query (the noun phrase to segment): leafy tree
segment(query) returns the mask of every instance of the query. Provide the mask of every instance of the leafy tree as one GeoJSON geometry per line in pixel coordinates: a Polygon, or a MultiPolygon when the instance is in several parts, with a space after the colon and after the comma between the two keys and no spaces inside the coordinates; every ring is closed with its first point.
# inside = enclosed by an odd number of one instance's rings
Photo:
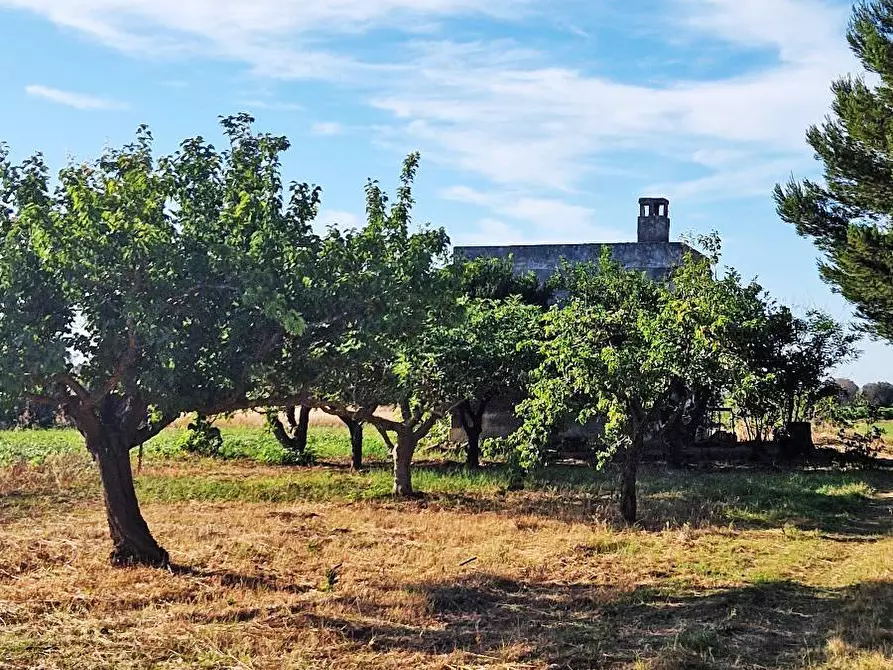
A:
{"type": "Polygon", "coordinates": [[[469,261],[458,257],[455,267],[459,280],[459,293],[471,299],[465,302],[465,316],[453,335],[466,342],[463,361],[456,369],[465,371],[468,397],[454,408],[453,414],[467,436],[466,465],[472,468],[478,467],[480,459],[480,439],[485,414],[493,402],[515,403],[522,399],[526,373],[536,366],[533,349],[518,346],[533,336],[538,326],[533,311],[524,306],[535,306],[543,310],[551,301],[554,293],[549,283],[542,284],[534,272],[515,273],[512,257],[480,257],[469,261]]]}
{"type": "Polygon", "coordinates": [[[52,189],[47,166],[39,154],[14,167],[0,151],[0,394],[7,403],[19,399],[62,408],[84,437],[100,473],[115,563],[167,564],[169,555],[153,538],[138,508],[129,453],[182,414],[193,411],[211,415],[260,403],[266,366],[281,356],[282,343],[305,330],[304,306],[318,244],[309,227],[317,209],[319,190],[304,184],[293,184],[286,199],[280,177],[280,154],[289,146],[286,138],[252,132],[250,116],[241,115],[221,121],[230,146],[221,153],[200,138],[186,140],[174,155],[155,160],[149,130],[141,126],[134,143],[108,151],[91,164],[65,166],[52,189]]]}
{"type": "Polygon", "coordinates": [[[826,314],[812,309],[804,318],[794,318],[791,323],[791,339],[783,349],[777,376],[784,401],[782,420],[786,425],[810,419],[817,402],[822,398],[836,393],[837,389],[830,375],[831,370],[855,357],[858,353],[855,347],[858,336],[826,314]]]}
{"type": "Polygon", "coordinates": [[[341,231],[332,227],[321,243],[315,292],[337,318],[319,329],[310,328],[292,341],[268,378],[281,397],[305,396],[305,403],[336,415],[355,426],[370,423],[381,433],[391,450],[394,462],[394,492],[398,495],[412,495],[410,464],[418,443],[457,401],[446,387],[449,379],[441,353],[442,333],[453,324],[459,313],[455,275],[448,270],[448,239],[444,230],[427,228],[411,232],[412,186],[420,157],[413,153],[405,161],[395,201],[391,203],[376,181],[367,183],[367,223],[360,230],[341,231]],[[389,417],[379,409],[397,407],[398,415],[389,417]]]}
{"type": "Polygon", "coordinates": [[[719,403],[747,374],[742,370],[747,351],[762,334],[763,314],[762,288],[753,281],[744,283],[738,271],[731,269],[720,276],[713,276],[713,267],[719,263],[721,256],[721,241],[715,233],[688,241],[701,252],[688,254],[683,265],[673,272],[671,285],[658,321],[665,337],[675,349],[667,354],[689,362],[679,366],[679,371],[672,381],[673,391],[662,419],[661,437],[668,447],[668,459],[671,465],[682,466],[684,448],[694,441],[697,430],[703,423],[710,405],[719,403]],[[711,342],[704,339],[708,333],[721,334],[721,338],[711,342]]]}
{"type": "Polygon", "coordinates": [[[553,291],[548,282],[541,284],[536,274],[531,271],[520,273],[515,273],[512,256],[506,258],[496,257],[481,257],[468,261],[457,259],[459,279],[459,289],[462,294],[472,298],[499,300],[516,295],[523,303],[543,307],[547,307],[553,296],[553,291]]]}
{"type": "Polygon", "coordinates": [[[850,48],[866,70],[874,76],[869,84],[863,77],[846,76],[833,83],[832,115],[820,126],[811,126],[807,132],[807,140],[824,166],[824,183],[791,180],[788,184],[775,186],[775,197],[781,219],[797,228],[798,234],[811,238],[825,257],[819,268],[823,278],[855,306],[867,332],[893,341],[893,228],[889,225],[893,210],[893,187],[889,177],[893,162],[893,51],[893,2],[889,0],[872,0],[859,4],[854,10],[848,33],[850,48]]]}
{"type": "Polygon", "coordinates": [[[893,407],[893,384],[886,382],[877,382],[867,384],[862,387],[861,393],[869,405],[876,407],[893,407]]]}
{"type": "Polygon", "coordinates": [[[743,413],[751,436],[758,442],[765,441],[771,429],[812,418],[817,403],[825,397],[837,394],[839,390],[830,374],[834,368],[851,359],[857,354],[855,347],[858,336],[820,311],[809,311],[805,317],[795,317],[788,308],[766,301],[762,317],[754,322],[755,326],[734,342],[740,349],[743,367],[738,384],[732,390],[731,397],[743,413]]]}
{"type": "Polygon", "coordinates": [[[710,238],[707,255],[689,253],[668,282],[653,282],[643,273],[625,270],[605,252],[598,265],[586,264],[563,268],[560,282],[569,295],[564,303],[552,307],[545,316],[545,334],[539,348],[543,363],[533,372],[529,398],[518,406],[524,422],[517,436],[528,466],[538,461],[552,431],[569,417],[582,424],[599,417],[605,421],[603,446],[598,463],[603,464],[619,450],[622,454],[620,485],[620,507],[623,518],[631,523],[637,517],[636,476],[644,445],[649,438],[661,438],[668,425],[667,415],[682,412],[692,390],[711,392],[732,384],[738,354],[729,344],[743,317],[753,310],[754,286],[741,286],[737,273],[715,280],[712,267],[719,259],[718,239],[710,238]]]}
{"type": "Polygon", "coordinates": [[[837,402],[841,404],[848,404],[854,401],[860,390],[859,386],[852,380],[845,378],[838,378],[833,380],[838,390],[836,398],[837,402]]]}
{"type": "Polygon", "coordinates": [[[440,347],[445,359],[440,363],[450,371],[452,391],[456,400],[461,400],[454,410],[467,436],[466,464],[472,468],[478,467],[480,460],[480,439],[483,429],[483,418],[491,402],[497,399],[510,402],[520,401],[525,387],[528,373],[538,365],[538,357],[534,348],[521,346],[537,334],[542,313],[539,307],[523,303],[519,296],[505,299],[462,299],[463,314],[456,326],[446,332],[440,347]]]}

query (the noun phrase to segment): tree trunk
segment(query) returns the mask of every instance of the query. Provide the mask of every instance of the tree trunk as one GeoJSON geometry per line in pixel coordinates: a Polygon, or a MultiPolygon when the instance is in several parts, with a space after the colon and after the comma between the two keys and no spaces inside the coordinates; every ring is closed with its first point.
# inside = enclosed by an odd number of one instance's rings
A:
{"type": "Polygon", "coordinates": [[[416,439],[411,430],[405,429],[398,432],[397,441],[393,449],[394,471],[394,485],[393,492],[396,497],[408,497],[414,495],[411,480],[411,462],[416,445],[416,439]]]}
{"type": "Polygon", "coordinates": [[[466,459],[466,466],[470,469],[478,469],[480,466],[480,442],[481,430],[478,426],[470,429],[466,428],[466,433],[468,440],[466,459]]]}
{"type": "Polygon", "coordinates": [[[342,422],[346,425],[349,431],[351,444],[351,468],[356,471],[362,469],[363,424],[350,418],[341,417],[342,422]]]}
{"type": "Polygon", "coordinates": [[[480,438],[483,431],[483,417],[488,403],[484,400],[479,402],[478,406],[475,410],[470,401],[465,401],[458,406],[455,411],[461,425],[467,437],[466,466],[471,469],[476,469],[480,467],[480,438]]]}
{"type": "Polygon", "coordinates": [[[100,473],[106,512],[113,548],[110,559],[114,565],[145,565],[161,567],[169,564],[169,555],[154,539],[140,511],[135,491],[130,460],[130,444],[121,438],[101,431],[86,435],[87,446],[98,465],[100,473]]]}
{"type": "Polygon", "coordinates": [[[310,407],[302,405],[300,408],[295,433],[294,441],[296,451],[300,454],[306,454],[310,414],[311,410],[310,407]]]}
{"type": "Polygon", "coordinates": [[[309,424],[310,408],[305,406],[300,406],[300,410],[296,417],[297,406],[290,406],[284,409],[289,427],[294,433],[289,435],[289,431],[280,419],[277,413],[272,412],[268,413],[268,421],[274,436],[286,452],[289,457],[286,462],[290,464],[309,465],[312,459],[307,449],[307,440],[309,424]]]}
{"type": "Polygon", "coordinates": [[[621,474],[620,489],[620,509],[622,517],[628,524],[634,524],[637,518],[637,506],[636,487],[637,471],[643,448],[643,439],[640,434],[635,436],[632,445],[627,449],[621,474]]]}
{"type": "Polygon", "coordinates": [[[680,411],[675,413],[664,429],[664,437],[668,464],[675,469],[683,468],[684,460],[683,454],[685,443],[685,429],[683,425],[683,413],[680,411]]]}

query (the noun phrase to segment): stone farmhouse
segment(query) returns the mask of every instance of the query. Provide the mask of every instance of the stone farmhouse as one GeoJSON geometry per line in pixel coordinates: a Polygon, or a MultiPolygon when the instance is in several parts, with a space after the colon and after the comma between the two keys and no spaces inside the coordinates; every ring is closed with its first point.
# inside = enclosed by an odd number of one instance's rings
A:
{"type": "MultiPolygon", "coordinates": [[[[682,262],[685,252],[699,253],[681,242],[670,242],[669,199],[653,197],[639,198],[639,211],[636,242],[513,245],[497,246],[462,246],[454,248],[454,255],[471,260],[480,257],[512,258],[515,270],[518,274],[533,271],[542,283],[547,281],[558,268],[563,259],[571,263],[597,262],[605,245],[610,248],[614,259],[626,268],[643,272],[655,280],[665,279],[682,262]]],[[[482,437],[507,436],[518,426],[510,404],[494,401],[491,408],[484,417],[482,437]]],[[[451,439],[464,442],[465,436],[460,424],[454,416],[451,428],[451,439]]],[[[568,432],[575,433],[581,428],[575,427],[568,432]]]]}

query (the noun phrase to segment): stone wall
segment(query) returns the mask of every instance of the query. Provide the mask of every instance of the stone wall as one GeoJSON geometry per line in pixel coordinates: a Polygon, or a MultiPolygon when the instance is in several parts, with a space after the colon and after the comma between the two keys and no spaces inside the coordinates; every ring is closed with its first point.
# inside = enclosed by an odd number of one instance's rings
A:
{"type": "Polygon", "coordinates": [[[599,243],[491,246],[461,246],[455,248],[454,253],[470,260],[480,257],[513,257],[515,270],[519,273],[533,271],[543,283],[554,274],[562,259],[571,263],[598,262],[604,245],[610,248],[614,259],[626,268],[642,271],[655,280],[665,278],[674,266],[680,265],[687,245],[677,242],[632,242],[628,243],[599,243]]]}

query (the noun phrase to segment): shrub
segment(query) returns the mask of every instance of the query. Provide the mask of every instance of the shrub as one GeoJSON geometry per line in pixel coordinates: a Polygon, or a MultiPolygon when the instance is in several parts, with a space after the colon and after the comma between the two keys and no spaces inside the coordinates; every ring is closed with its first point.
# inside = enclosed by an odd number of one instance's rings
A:
{"type": "Polygon", "coordinates": [[[223,441],[220,429],[213,425],[212,421],[202,414],[197,414],[195,420],[188,425],[188,429],[180,439],[179,448],[186,452],[208,457],[219,457],[223,445],[223,441]]]}

